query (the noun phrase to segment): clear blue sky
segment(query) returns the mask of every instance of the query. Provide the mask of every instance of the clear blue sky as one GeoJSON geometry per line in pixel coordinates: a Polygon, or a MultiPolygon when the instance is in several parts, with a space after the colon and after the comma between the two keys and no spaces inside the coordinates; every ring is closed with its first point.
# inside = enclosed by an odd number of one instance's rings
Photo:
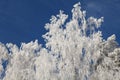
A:
{"type": "Polygon", "coordinates": [[[66,11],[64,12],[70,15],[71,14],[71,10],[73,5],[78,2],[81,2],[82,8],[83,9],[87,11],[87,16],[93,16],[98,18],[99,17],[103,16],[104,18],[104,22],[101,29],[103,32],[103,34],[104,38],[105,38],[113,34],[116,34],[117,38],[117,40],[120,44],[120,0],[0,0],[0,42],[7,43],[11,42],[16,44],[19,45],[20,45],[21,42],[28,42],[32,40],[38,39],[39,41],[39,42],[43,43],[43,39],[42,39],[41,35],[45,33],[45,31],[44,27],[45,23],[49,22],[51,15],[55,15],[58,14],[60,9],[66,11]]]}

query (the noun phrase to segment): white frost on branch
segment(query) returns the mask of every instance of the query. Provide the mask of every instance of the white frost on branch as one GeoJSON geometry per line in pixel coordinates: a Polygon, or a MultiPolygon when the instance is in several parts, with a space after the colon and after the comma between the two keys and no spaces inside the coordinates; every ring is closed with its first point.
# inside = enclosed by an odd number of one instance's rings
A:
{"type": "Polygon", "coordinates": [[[102,32],[98,30],[98,29],[103,21],[103,17],[97,19],[93,17],[86,19],[86,11],[82,11],[81,8],[80,3],[78,3],[73,6],[72,13],[72,19],[69,20],[71,21],[66,22],[67,18],[68,20],[68,15],[64,14],[63,10],[57,15],[51,17],[50,22],[45,25],[45,29],[49,31],[45,34],[43,36],[46,42],[46,47],[42,47],[41,44],[38,44],[38,40],[32,41],[28,43],[23,43],[22,42],[21,47],[17,47],[17,45],[10,43],[5,44],[7,45],[0,43],[0,80],[118,80],[120,79],[119,74],[120,76],[120,49],[117,42],[115,40],[115,35],[113,35],[106,40],[104,40],[102,36],[102,32]]]}

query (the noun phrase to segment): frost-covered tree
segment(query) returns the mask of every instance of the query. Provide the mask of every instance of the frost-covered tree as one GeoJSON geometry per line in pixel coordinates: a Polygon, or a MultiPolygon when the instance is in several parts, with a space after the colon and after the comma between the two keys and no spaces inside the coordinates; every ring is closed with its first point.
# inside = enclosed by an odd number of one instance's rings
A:
{"type": "Polygon", "coordinates": [[[102,34],[102,32],[98,30],[98,29],[103,21],[103,17],[97,19],[93,17],[88,17],[90,18],[86,19],[86,12],[81,10],[81,8],[80,3],[78,3],[73,6],[72,13],[72,17],[68,22],[68,15],[64,14],[64,12],[60,10],[59,14],[51,17],[50,22],[45,25],[45,29],[49,31],[45,34],[43,36],[46,42],[46,47],[42,47],[41,44],[38,44],[38,40],[32,41],[26,44],[27,43],[23,43],[22,42],[21,47],[17,47],[17,45],[11,43],[5,44],[0,43],[0,80],[120,80],[120,49],[118,44],[115,40],[115,35],[110,36],[107,40],[103,39],[102,34]]]}

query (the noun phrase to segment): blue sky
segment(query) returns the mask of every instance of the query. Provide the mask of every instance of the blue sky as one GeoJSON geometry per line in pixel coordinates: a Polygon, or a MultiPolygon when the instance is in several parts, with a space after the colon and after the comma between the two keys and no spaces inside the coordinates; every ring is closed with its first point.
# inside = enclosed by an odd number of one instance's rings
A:
{"type": "Polygon", "coordinates": [[[32,40],[38,39],[39,41],[39,42],[43,43],[43,38],[40,36],[46,32],[44,28],[45,23],[49,22],[51,15],[55,15],[58,14],[60,9],[63,10],[64,10],[65,13],[71,15],[71,10],[74,4],[78,2],[81,2],[82,8],[83,9],[87,11],[87,17],[92,16],[99,18],[99,17],[103,16],[104,18],[104,22],[101,28],[99,29],[103,31],[103,37],[106,38],[111,35],[114,34],[116,34],[117,38],[117,40],[120,44],[120,0],[0,0],[0,42],[7,43],[11,42],[16,44],[19,45],[20,45],[21,42],[28,42],[32,40]]]}

